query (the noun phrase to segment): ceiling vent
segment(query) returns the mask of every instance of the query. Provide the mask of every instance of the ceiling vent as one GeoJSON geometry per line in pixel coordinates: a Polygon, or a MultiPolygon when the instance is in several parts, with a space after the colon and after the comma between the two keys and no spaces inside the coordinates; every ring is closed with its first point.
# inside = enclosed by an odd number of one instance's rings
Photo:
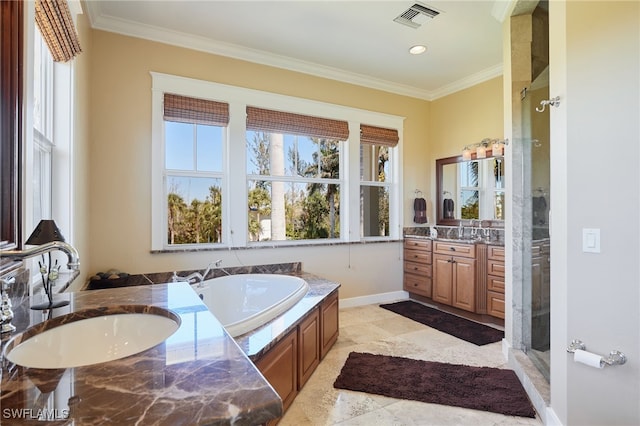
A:
{"type": "Polygon", "coordinates": [[[420,3],[415,3],[408,9],[395,18],[394,21],[401,24],[408,26],[415,29],[420,27],[426,21],[435,17],[441,13],[420,3]]]}

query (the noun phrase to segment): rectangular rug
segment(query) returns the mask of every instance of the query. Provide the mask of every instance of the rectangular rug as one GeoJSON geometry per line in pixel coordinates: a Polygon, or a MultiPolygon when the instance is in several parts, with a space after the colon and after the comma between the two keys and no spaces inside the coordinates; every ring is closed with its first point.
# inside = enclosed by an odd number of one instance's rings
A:
{"type": "Polygon", "coordinates": [[[406,358],[365,353],[351,352],[334,384],[334,388],[370,393],[396,398],[475,409],[508,415],[534,418],[536,413],[516,374],[511,370],[486,367],[478,367],[417,360],[406,358]]]}
{"type": "Polygon", "coordinates": [[[504,332],[500,330],[435,309],[409,300],[404,301],[380,305],[383,308],[443,332],[477,345],[479,346],[500,341],[504,336],[504,332]]]}

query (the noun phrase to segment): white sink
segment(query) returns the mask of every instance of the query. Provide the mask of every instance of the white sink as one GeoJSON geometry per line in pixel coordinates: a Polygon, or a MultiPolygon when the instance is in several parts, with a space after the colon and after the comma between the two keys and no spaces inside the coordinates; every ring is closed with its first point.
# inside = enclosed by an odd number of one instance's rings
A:
{"type": "MultiPolygon", "coordinates": [[[[172,312],[164,309],[156,308],[150,311],[139,309],[129,312],[114,313],[106,314],[96,311],[100,315],[64,323],[34,334],[28,330],[14,337],[14,342],[8,342],[5,355],[8,360],[23,367],[50,369],[78,367],[116,360],[145,351],[163,342],[179,328],[180,318],[172,312]]],[[[49,321],[60,322],[59,317],[49,321]]],[[[73,317],[74,313],[66,316],[73,317]]]]}

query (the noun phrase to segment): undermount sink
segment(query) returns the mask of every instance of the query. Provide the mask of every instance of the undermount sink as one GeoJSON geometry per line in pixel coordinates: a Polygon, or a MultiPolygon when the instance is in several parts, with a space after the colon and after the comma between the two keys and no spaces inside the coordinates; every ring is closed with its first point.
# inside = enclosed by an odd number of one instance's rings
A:
{"type": "Polygon", "coordinates": [[[129,305],[110,308],[86,310],[54,318],[37,325],[16,336],[9,341],[5,349],[5,359],[23,367],[49,369],[80,367],[119,359],[145,351],[163,342],[179,328],[181,318],[171,311],[153,306],[137,305],[129,305]]]}

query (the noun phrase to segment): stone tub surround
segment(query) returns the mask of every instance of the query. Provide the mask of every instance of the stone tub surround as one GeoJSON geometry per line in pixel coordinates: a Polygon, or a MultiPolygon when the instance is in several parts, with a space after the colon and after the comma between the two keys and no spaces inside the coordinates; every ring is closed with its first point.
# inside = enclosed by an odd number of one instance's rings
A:
{"type": "MultiPolygon", "coordinates": [[[[54,370],[25,368],[3,360],[0,422],[28,424],[37,422],[32,418],[8,418],[11,414],[24,416],[35,415],[49,399],[60,421],[68,415],[77,425],[168,424],[234,424],[251,425],[264,423],[283,414],[280,398],[230,336],[186,283],[170,283],[64,294],[57,297],[69,299],[70,305],[53,310],[53,318],[76,313],[80,315],[92,310],[108,311],[109,307],[119,307],[131,305],[146,305],[169,309],[181,317],[181,325],[177,332],[163,343],[139,354],[108,362],[82,367],[54,370]]],[[[13,336],[47,320],[45,312],[30,310],[28,298],[13,308],[16,313],[13,323],[18,329],[13,336]]],[[[2,344],[3,349],[7,342],[6,337],[2,344]]]]}

